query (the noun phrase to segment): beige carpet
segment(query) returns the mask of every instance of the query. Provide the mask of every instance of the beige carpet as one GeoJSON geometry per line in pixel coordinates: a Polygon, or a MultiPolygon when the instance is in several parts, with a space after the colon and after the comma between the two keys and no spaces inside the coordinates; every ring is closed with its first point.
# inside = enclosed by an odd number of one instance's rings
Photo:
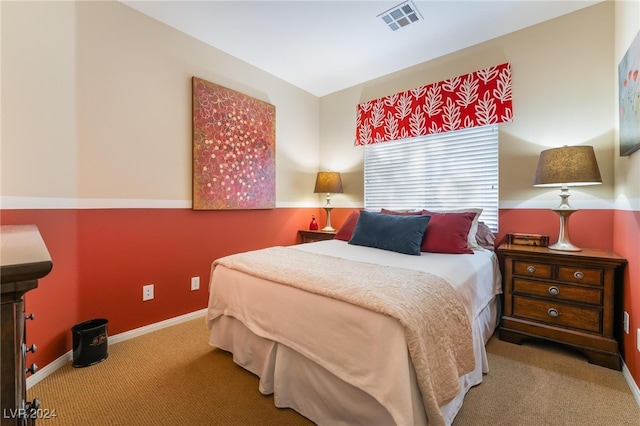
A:
{"type": "Polygon", "coordinates": [[[465,402],[454,423],[455,426],[470,425],[524,425],[531,426],[554,425],[599,426],[640,426],[640,409],[621,372],[589,364],[583,356],[558,345],[547,343],[526,342],[521,346],[501,341],[494,335],[487,345],[490,371],[485,375],[481,384],[471,389],[465,398],[465,402]]]}
{"type": "MultiPolygon", "coordinates": [[[[309,425],[309,421],[291,410],[275,408],[272,397],[259,394],[257,377],[234,364],[229,354],[209,347],[207,343],[207,330],[202,319],[197,319],[120,343],[109,345],[109,357],[101,363],[86,368],[73,368],[70,363],[28,390],[29,399],[38,397],[45,412],[55,412],[56,417],[39,421],[39,425],[128,425],[309,425]]],[[[589,364],[579,356],[555,347],[527,344],[520,346],[502,342],[495,337],[487,345],[491,370],[482,383],[469,392],[454,425],[586,425],[640,425],[640,410],[621,373],[589,364]]]]}

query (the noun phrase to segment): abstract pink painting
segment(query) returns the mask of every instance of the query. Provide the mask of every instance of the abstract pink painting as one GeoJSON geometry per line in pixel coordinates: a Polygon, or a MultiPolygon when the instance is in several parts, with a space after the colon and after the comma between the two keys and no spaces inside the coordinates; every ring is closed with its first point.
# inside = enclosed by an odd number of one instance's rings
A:
{"type": "Polygon", "coordinates": [[[262,209],[275,208],[275,106],[257,99],[193,76],[193,210],[245,209],[262,209]]]}

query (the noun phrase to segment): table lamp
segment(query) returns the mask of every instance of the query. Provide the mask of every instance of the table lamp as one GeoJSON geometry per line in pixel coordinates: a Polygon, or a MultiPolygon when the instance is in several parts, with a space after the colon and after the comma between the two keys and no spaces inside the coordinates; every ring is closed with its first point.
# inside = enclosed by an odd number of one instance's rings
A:
{"type": "Polygon", "coordinates": [[[325,227],[320,230],[324,232],[334,232],[335,230],[331,225],[331,220],[330,216],[332,208],[330,204],[330,199],[331,193],[343,193],[343,189],[340,172],[334,172],[326,171],[324,172],[318,172],[317,174],[314,193],[326,193],[326,204],[324,208],[327,213],[327,222],[325,227]]]}
{"type": "Polygon", "coordinates": [[[548,247],[553,250],[574,251],[581,251],[581,249],[572,244],[569,239],[568,223],[570,215],[578,210],[571,207],[568,202],[569,193],[568,186],[581,186],[601,184],[602,181],[593,147],[589,146],[562,146],[564,147],[549,149],[541,152],[534,182],[535,187],[552,187],[557,186],[561,188],[560,196],[562,201],[557,208],[553,209],[560,216],[560,228],[558,241],[548,247]]]}

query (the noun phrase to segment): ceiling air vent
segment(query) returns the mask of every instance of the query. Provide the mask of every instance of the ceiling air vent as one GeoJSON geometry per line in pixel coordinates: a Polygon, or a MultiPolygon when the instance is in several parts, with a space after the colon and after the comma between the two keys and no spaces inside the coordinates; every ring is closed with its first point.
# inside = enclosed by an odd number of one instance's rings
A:
{"type": "Polygon", "coordinates": [[[423,18],[411,0],[407,0],[382,13],[378,16],[391,30],[395,31],[410,24],[418,21],[423,18]]]}

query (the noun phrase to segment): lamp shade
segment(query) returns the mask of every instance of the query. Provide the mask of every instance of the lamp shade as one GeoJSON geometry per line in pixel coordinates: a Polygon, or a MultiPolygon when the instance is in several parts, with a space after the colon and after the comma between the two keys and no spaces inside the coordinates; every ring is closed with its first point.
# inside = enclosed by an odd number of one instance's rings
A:
{"type": "Polygon", "coordinates": [[[534,181],[534,186],[579,186],[601,184],[602,181],[595,155],[593,147],[589,146],[564,146],[564,147],[549,149],[541,152],[534,181]]]}
{"type": "Polygon", "coordinates": [[[326,171],[324,172],[318,172],[315,185],[314,193],[343,193],[343,189],[340,172],[332,172],[326,171]]]}

